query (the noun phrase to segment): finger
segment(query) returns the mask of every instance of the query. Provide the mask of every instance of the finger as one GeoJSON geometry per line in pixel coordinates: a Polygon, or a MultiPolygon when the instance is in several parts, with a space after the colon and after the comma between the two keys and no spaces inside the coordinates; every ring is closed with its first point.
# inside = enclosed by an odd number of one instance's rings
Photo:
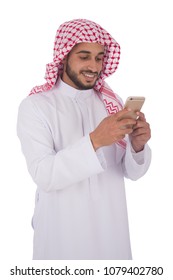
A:
{"type": "Polygon", "coordinates": [[[125,134],[132,134],[133,132],[133,128],[132,127],[130,128],[126,128],[124,131],[125,134]]]}
{"type": "Polygon", "coordinates": [[[138,128],[140,129],[133,130],[132,134],[130,135],[137,137],[135,136],[146,135],[150,135],[150,130],[145,128],[138,128]]]}
{"type": "Polygon", "coordinates": [[[127,127],[123,126],[123,127],[119,129],[119,135],[124,135],[125,138],[125,135],[132,134],[133,133],[133,129],[131,125],[131,127],[127,127]]]}
{"type": "Polygon", "coordinates": [[[118,137],[116,133],[115,137],[116,141],[120,140],[124,138],[126,138],[124,137],[128,134],[131,134],[133,130],[134,129],[129,128],[127,129],[122,129],[120,132],[119,136],[118,137]]]}
{"type": "Polygon", "coordinates": [[[130,127],[131,128],[136,125],[136,120],[132,118],[128,118],[126,119],[127,118],[120,120],[118,123],[118,124],[121,129],[124,128],[122,129],[130,127]]]}
{"type": "Polygon", "coordinates": [[[137,116],[138,116],[138,120],[146,121],[146,120],[145,116],[143,112],[136,112],[137,116]]]}
{"type": "Polygon", "coordinates": [[[148,123],[145,121],[143,121],[137,120],[136,125],[134,125],[133,129],[135,130],[141,128],[150,129],[150,127],[149,123],[148,123]]]}
{"type": "Polygon", "coordinates": [[[134,131],[130,134],[134,137],[146,134],[144,131],[140,130],[136,130],[134,131]]]}
{"type": "Polygon", "coordinates": [[[124,117],[125,117],[126,114],[132,110],[129,108],[125,108],[120,111],[112,115],[113,118],[119,120],[120,120],[124,117]]]}

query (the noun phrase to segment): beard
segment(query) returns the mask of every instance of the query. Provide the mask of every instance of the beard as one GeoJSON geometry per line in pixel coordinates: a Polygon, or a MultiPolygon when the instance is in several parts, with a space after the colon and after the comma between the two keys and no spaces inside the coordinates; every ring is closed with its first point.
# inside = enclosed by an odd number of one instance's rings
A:
{"type": "Polygon", "coordinates": [[[66,73],[67,75],[70,79],[76,86],[77,88],[81,90],[85,90],[92,89],[95,85],[101,73],[96,72],[92,73],[94,72],[88,70],[84,71],[84,70],[82,71],[81,69],[80,75],[83,72],[90,74],[91,74],[91,73],[96,75],[97,77],[97,79],[92,83],[84,84],[78,77],[77,73],[75,71],[74,72],[67,61],[66,69],[66,73]]]}

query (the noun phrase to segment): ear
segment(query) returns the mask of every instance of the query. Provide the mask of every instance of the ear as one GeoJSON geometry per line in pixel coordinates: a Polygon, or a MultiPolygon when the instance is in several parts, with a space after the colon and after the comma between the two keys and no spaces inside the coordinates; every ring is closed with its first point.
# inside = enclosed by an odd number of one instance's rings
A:
{"type": "Polygon", "coordinates": [[[60,62],[64,65],[66,61],[66,58],[65,58],[60,62]]]}
{"type": "Polygon", "coordinates": [[[67,61],[66,56],[61,62],[61,63],[63,66],[63,74],[66,70],[66,63],[67,61]]]}

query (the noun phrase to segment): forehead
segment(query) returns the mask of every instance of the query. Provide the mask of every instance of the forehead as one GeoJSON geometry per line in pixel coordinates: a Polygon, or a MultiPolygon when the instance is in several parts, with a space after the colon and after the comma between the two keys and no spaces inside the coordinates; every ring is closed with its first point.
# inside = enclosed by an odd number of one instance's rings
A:
{"type": "Polygon", "coordinates": [[[71,53],[77,53],[83,51],[84,51],[95,54],[98,55],[96,54],[103,53],[104,51],[104,46],[98,43],[79,43],[75,45],[71,51],[71,53]]]}

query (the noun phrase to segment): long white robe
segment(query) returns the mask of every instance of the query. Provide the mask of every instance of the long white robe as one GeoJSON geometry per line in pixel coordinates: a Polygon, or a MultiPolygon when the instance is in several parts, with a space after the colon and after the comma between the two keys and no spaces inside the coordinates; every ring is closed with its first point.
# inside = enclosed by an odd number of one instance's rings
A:
{"type": "Polygon", "coordinates": [[[151,156],[150,148],[147,144],[144,150],[138,153],[134,153],[128,140],[126,151],[115,144],[100,148],[95,153],[88,134],[108,115],[101,99],[93,89],[81,91],[71,87],[59,80],[55,87],[49,92],[32,95],[23,100],[19,109],[17,130],[30,174],[37,185],[35,208],[33,219],[34,236],[33,259],[82,259],[132,259],[131,253],[124,181],[124,177],[136,180],[145,174],[150,164],[151,156]]]}

